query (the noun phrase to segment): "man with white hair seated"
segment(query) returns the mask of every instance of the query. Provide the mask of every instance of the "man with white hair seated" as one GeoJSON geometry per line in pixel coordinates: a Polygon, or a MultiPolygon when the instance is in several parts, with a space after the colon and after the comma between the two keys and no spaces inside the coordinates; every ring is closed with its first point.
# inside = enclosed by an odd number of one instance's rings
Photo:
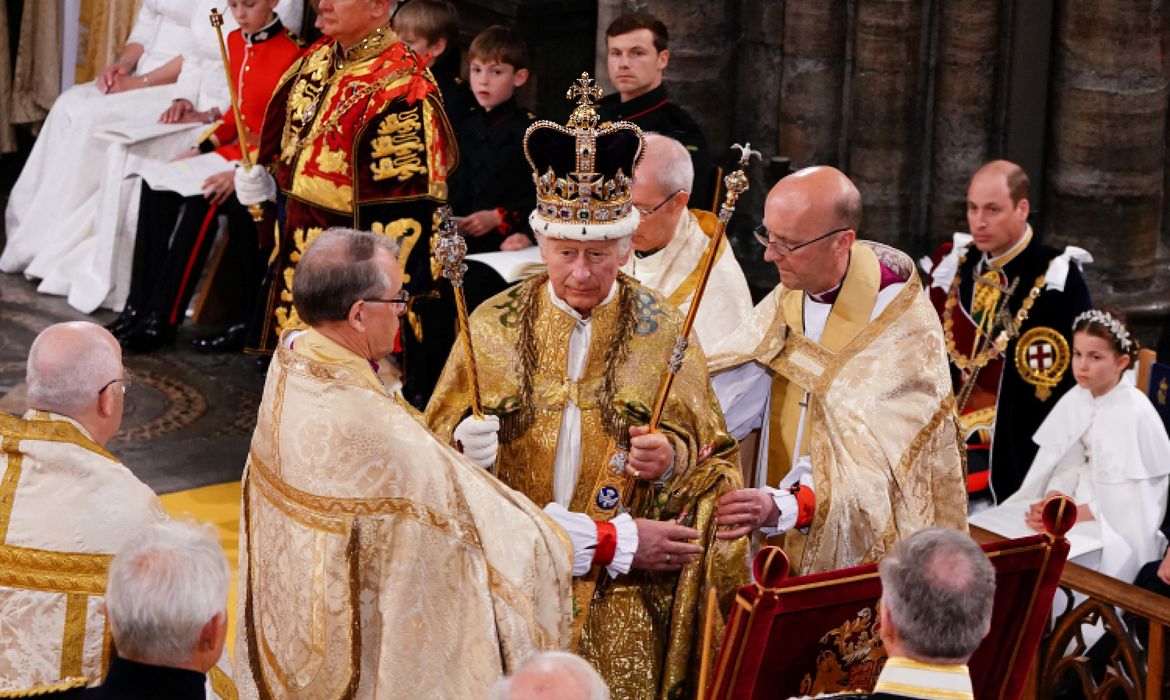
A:
{"type": "MultiPolygon", "coordinates": [[[[641,219],[633,235],[634,253],[622,267],[622,271],[663,295],[685,315],[690,308],[701,272],[700,268],[718,219],[709,212],[687,210],[695,178],[691,155],[679,141],[660,134],[646,133],[643,157],[636,170],[631,192],[633,204],[640,211],[641,219]]],[[[718,340],[736,331],[748,321],[753,308],[751,295],[744,273],[724,237],[716,253],[716,257],[695,322],[694,329],[704,349],[712,348],[718,340]]]]}
{"type": "Polygon", "coordinates": [[[493,687],[488,700],[610,700],[611,694],[599,673],[582,658],[570,653],[558,651],[549,651],[535,654],[524,662],[511,677],[500,678],[493,687]]]}
{"type": "Polygon", "coordinates": [[[889,657],[878,678],[872,695],[848,693],[833,696],[841,700],[868,698],[879,700],[895,700],[899,698],[973,700],[974,694],[967,663],[990,630],[996,587],[996,571],[983,550],[966,534],[946,528],[926,528],[900,541],[879,564],[882,592],[880,608],[880,636],[889,657]]]}
{"type": "Polygon", "coordinates": [[[156,495],[103,447],[118,433],[123,413],[123,395],[132,379],[122,366],[119,344],[105,329],[93,323],[77,322],[52,325],[35,338],[29,353],[27,373],[27,411],[21,418],[0,414],[3,460],[0,492],[0,691],[29,690],[53,685],[69,679],[99,680],[107,662],[108,644],[103,642],[105,617],[101,603],[110,557],[132,536],[165,517],[156,495]]]}
{"type": "Polygon", "coordinates": [[[226,604],[231,572],[213,529],[203,524],[166,521],[149,527],[125,544],[110,564],[106,605],[111,632],[117,652],[110,664],[109,673],[99,687],[69,691],[52,697],[121,700],[203,700],[208,676],[214,686],[224,681],[215,665],[223,652],[228,622],[226,604]]]}

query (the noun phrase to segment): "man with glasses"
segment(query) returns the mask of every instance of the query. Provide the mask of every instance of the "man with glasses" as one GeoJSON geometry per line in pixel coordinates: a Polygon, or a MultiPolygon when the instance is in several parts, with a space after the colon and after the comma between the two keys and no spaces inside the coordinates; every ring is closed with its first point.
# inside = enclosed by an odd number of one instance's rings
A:
{"type": "Polygon", "coordinates": [[[763,228],[757,231],[766,259],[778,268],[781,285],[757,306],[750,323],[713,350],[714,382],[732,434],[741,437],[757,427],[762,430],[755,488],[743,489],[720,499],[718,522],[731,528],[719,536],[735,537],[759,529],[765,536],[786,533],[784,546],[799,573],[806,574],[877,561],[897,541],[924,526],[966,528],[966,508],[963,467],[953,413],[954,404],[940,325],[908,256],[883,244],[856,240],[862,212],[860,192],[842,172],[828,166],[804,169],[778,182],[766,199],[763,228]]]}
{"type": "Polygon", "coordinates": [[[400,394],[382,385],[376,364],[390,352],[407,302],[394,243],[384,235],[332,228],[315,239],[299,261],[292,299],[309,330],[285,332],[270,367],[244,477],[240,549],[239,634],[235,646],[241,697],[330,697],[346,687],[356,697],[484,697],[494,680],[535,651],[562,647],[569,642],[571,549],[567,536],[535,506],[433,436],[400,394]],[[308,650],[327,652],[324,662],[308,650]]]}
{"type": "MultiPolygon", "coordinates": [[[[633,254],[621,270],[648,287],[657,290],[684,314],[689,310],[700,274],[700,268],[717,222],[716,217],[708,212],[687,210],[694,179],[694,171],[690,156],[684,146],[673,138],[653,133],[645,135],[646,147],[632,186],[632,199],[642,218],[633,235],[633,254]]],[[[703,347],[710,348],[720,339],[734,332],[747,321],[752,309],[750,292],[742,270],[724,237],[721,243],[695,322],[695,331],[703,347]]]]}
{"type": "Polygon", "coordinates": [[[122,423],[124,395],[132,379],[122,365],[121,349],[114,337],[99,325],[84,322],[54,324],[39,334],[30,348],[27,366],[27,410],[21,418],[0,414],[3,460],[0,464],[0,612],[5,630],[0,636],[0,691],[28,691],[79,678],[91,684],[100,680],[108,661],[103,641],[105,620],[101,599],[109,559],[128,539],[166,517],[157,496],[105,448],[122,423]]]}

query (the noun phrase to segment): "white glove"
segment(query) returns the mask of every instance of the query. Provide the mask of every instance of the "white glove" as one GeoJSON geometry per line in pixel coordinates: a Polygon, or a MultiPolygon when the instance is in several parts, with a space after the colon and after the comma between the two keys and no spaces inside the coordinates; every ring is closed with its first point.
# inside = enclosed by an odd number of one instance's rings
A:
{"type": "Polygon", "coordinates": [[[498,442],[499,420],[498,416],[489,415],[480,420],[472,416],[465,418],[453,431],[453,436],[459,445],[463,454],[480,467],[489,469],[495,465],[498,449],[498,442]]]}
{"type": "Polygon", "coordinates": [[[234,178],[235,190],[237,198],[243,206],[250,206],[269,201],[275,201],[277,190],[275,181],[265,168],[255,165],[250,169],[246,170],[237,164],[234,178]]]}

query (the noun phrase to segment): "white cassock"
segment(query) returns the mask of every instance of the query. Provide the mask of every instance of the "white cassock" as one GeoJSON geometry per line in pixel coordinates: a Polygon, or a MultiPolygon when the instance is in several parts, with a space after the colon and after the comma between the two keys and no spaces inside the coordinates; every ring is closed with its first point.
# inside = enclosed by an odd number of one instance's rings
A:
{"type": "MultiPolygon", "coordinates": [[[[632,276],[644,285],[660,292],[685,315],[690,308],[698,276],[698,269],[711,238],[706,234],[693,213],[687,210],[680,218],[672,240],[662,249],[644,257],[632,254],[622,271],[632,276]]],[[[751,295],[742,269],[725,239],[708,281],[695,321],[694,329],[703,348],[713,348],[719,340],[737,331],[749,320],[753,307],[751,295]]]]}
{"type": "Polygon", "coordinates": [[[1090,508],[1095,518],[1076,527],[1099,528],[1102,547],[1098,571],[1125,581],[1132,581],[1141,566],[1162,556],[1166,543],[1159,529],[1166,510],[1170,477],[1170,439],[1149,398],[1133,385],[1123,381],[1099,399],[1080,386],[1072,387],[1057,403],[1032,438],[1040,447],[1020,489],[1003,504],[1028,504],[1043,499],[1049,491],[1057,491],[1090,508]]]}

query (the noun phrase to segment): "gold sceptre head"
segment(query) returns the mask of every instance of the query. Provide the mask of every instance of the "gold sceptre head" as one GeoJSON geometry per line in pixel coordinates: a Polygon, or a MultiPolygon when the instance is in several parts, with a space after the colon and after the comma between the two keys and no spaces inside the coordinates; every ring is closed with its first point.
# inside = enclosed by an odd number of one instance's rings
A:
{"type": "Polygon", "coordinates": [[[464,274],[467,270],[467,266],[464,262],[468,247],[466,241],[458,231],[457,226],[453,220],[452,211],[449,206],[444,206],[437,209],[434,215],[435,227],[439,234],[434,247],[434,256],[440,267],[442,276],[451,282],[454,288],[462,288],[464,274]]]}
{"type": "Polygon", "coordinates": [[[224,20],[223,16],[218,9],[212,8],[210,12],[210,22],[213,27],[221,29],[224,24],[224,20]]]}
{"type": "Polygon", "coordinates": [[[468,268],[464,261],[467,250],[467,244],[455,224],[450,207],[444,206],[437,209],[434,214],[434,228],[438,233],[434,240],[433,255],[440,268],[442,277],[451,282],[457,309],[459,332],[466,356],[467,378],[471,411],[478,420],[483,418],[482,404],[478,387],[478,376],[469,320],[463,287],[463,277],[468,268]]]}
{"type": "Polygon", "coordinates": [[[737,201],[741,194],[749,189],[748,180],[745,171],[749,164],[752,156],[763,159],[759,151],[751,149],[750,142],[743,144],[734,144],[731,148],[740,150],[739,168],[724,177],[724,183],[726,190],[726,195],[719,214],[719,220],[726,225],[734,212],[737,201]]]}

